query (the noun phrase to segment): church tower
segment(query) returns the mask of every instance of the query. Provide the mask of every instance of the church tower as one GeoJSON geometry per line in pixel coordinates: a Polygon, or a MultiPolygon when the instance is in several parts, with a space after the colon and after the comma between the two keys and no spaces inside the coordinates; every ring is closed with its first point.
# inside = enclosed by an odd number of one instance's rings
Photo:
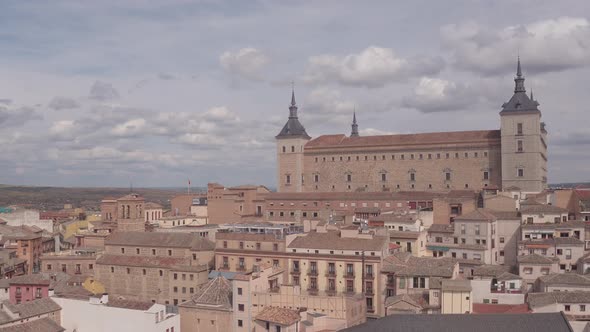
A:
{"type": "Polygon", "coordinates": [[[276,137],[277,147],[277,192],[302,192],[304,184],[304,167],[303,163],[304,159],[304,146],[311,138],[306,132],[304,126],[299,122],[297,111],[298,111],[293,88],[291,103],[289,107],[289,116],[288,120],[280,132],[276,137]]]}
{"type": "Polygon", "coordinates": [[[533,95],[527,96],[524,84],[525,79],[522,73],[520,59],[518,58],[514,93],[511,99],[502,105],[501,118],[501,149],[502,171],[502,186],[504,190],[511,187],[517,187],[523,192],[535,193],[543,191],[547,186],[547,132],[544,124],[541,120],[541,112],[538,108],[539,103],[533,99],[533,95]]]}

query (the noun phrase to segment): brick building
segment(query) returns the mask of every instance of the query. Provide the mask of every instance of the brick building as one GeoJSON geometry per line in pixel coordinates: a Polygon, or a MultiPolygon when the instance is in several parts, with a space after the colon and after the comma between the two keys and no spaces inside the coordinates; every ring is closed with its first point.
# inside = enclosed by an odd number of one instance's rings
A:
{"type": "Polygon", "coordinates": [[[101,213],[102,221],[106,223],[114,223],[119,231],[145,231],[145,199],[139,195],[134,193],[131,193],[118,199],[110,198],[106,198],[101,201],[101,213]]]}
{"type": "Polygon", "coordinates": [[[518,187],[524,192],[541,192],[547,186],[547,133],[538,108],[539,103],[526,93],[519,59],[516,72],[514,95],[503,105],[500,114],[500,130],[488,130],[397,135],[359,136],[355,115],[351,135],[323,135],[312,139],[299,121],[294,93],[291,102],[288,121],[276,137],[277,155],[277,183],[279,192],[348,191],[373,191],[479,189],[489,186],[501,188],[518,187]]]}

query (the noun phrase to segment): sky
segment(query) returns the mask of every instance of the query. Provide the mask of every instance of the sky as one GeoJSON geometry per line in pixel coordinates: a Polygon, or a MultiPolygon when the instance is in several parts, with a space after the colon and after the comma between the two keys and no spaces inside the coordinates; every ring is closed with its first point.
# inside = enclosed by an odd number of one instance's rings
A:
{"type": "Polygon", "coordinates": [[[389,1],[157,1],[139,0],[117,1],[1,1],[0,7],[0,184],[59,186],[176,187],[217,182],[227,185],[252,184],[276,185],[275,137],[287,119],[293,81],[301,121],[310,135],[348,133],[355,109],[361,135],[490,129],[500,129],[499,107],[512,96],[517,56],[521,58],[527,92],[533,90],[549,133],[549,183],[590,181],[590,97],[590,1],[505,0],[389,1]]]}

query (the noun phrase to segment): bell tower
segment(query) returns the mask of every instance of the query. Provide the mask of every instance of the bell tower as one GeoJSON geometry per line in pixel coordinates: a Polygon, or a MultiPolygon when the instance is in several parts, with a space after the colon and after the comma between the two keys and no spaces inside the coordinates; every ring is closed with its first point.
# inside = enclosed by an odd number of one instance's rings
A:
{"type": "Polygon", "coordinates": [[[527,96],[524,84],[525,79],[522,73],[520,58],[518,58],[514,93],[510,100],[502,105],[502,111],[500,112],[501,122],[502,188],[506,189],[510,187],[518,187],[522,192],[537,193],[547,188],[547,132],[544,124],[541,120],[541,112],[538,108],[539,103],[533,98],[533,94],[527,96]]]}
{"type": "Polygon", "coordinates": [[[311,138],[306,132],[304,126],[299,122],[298,115],[298,108],[295,99],[294,90],[293,88],[291,102],[289,108],[289,116],[288,120],[276,138],[277,150],[277,191],[282,192],[302,192],[305,179],[303,178],[304,170],[304,146],[311,138]]]}

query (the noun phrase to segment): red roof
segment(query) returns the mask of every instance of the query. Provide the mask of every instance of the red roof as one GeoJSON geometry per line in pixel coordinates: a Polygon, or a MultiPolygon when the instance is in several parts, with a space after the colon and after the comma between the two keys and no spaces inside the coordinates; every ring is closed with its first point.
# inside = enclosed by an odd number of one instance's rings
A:
{"type": "Polygon", "coordinates": [[[526,313],[530,313],[530,311],[527,303],[513,305],[511,304],[487,304],[473,303],[473,313],[476,314],[508,314],[512,313],[517,314],[526,313]]]}
{"type": "Polygon", "coordinates": [[[396,249],[401,248],[401,246],[395,243],[389,243],[389,249],[396,249]]]}

